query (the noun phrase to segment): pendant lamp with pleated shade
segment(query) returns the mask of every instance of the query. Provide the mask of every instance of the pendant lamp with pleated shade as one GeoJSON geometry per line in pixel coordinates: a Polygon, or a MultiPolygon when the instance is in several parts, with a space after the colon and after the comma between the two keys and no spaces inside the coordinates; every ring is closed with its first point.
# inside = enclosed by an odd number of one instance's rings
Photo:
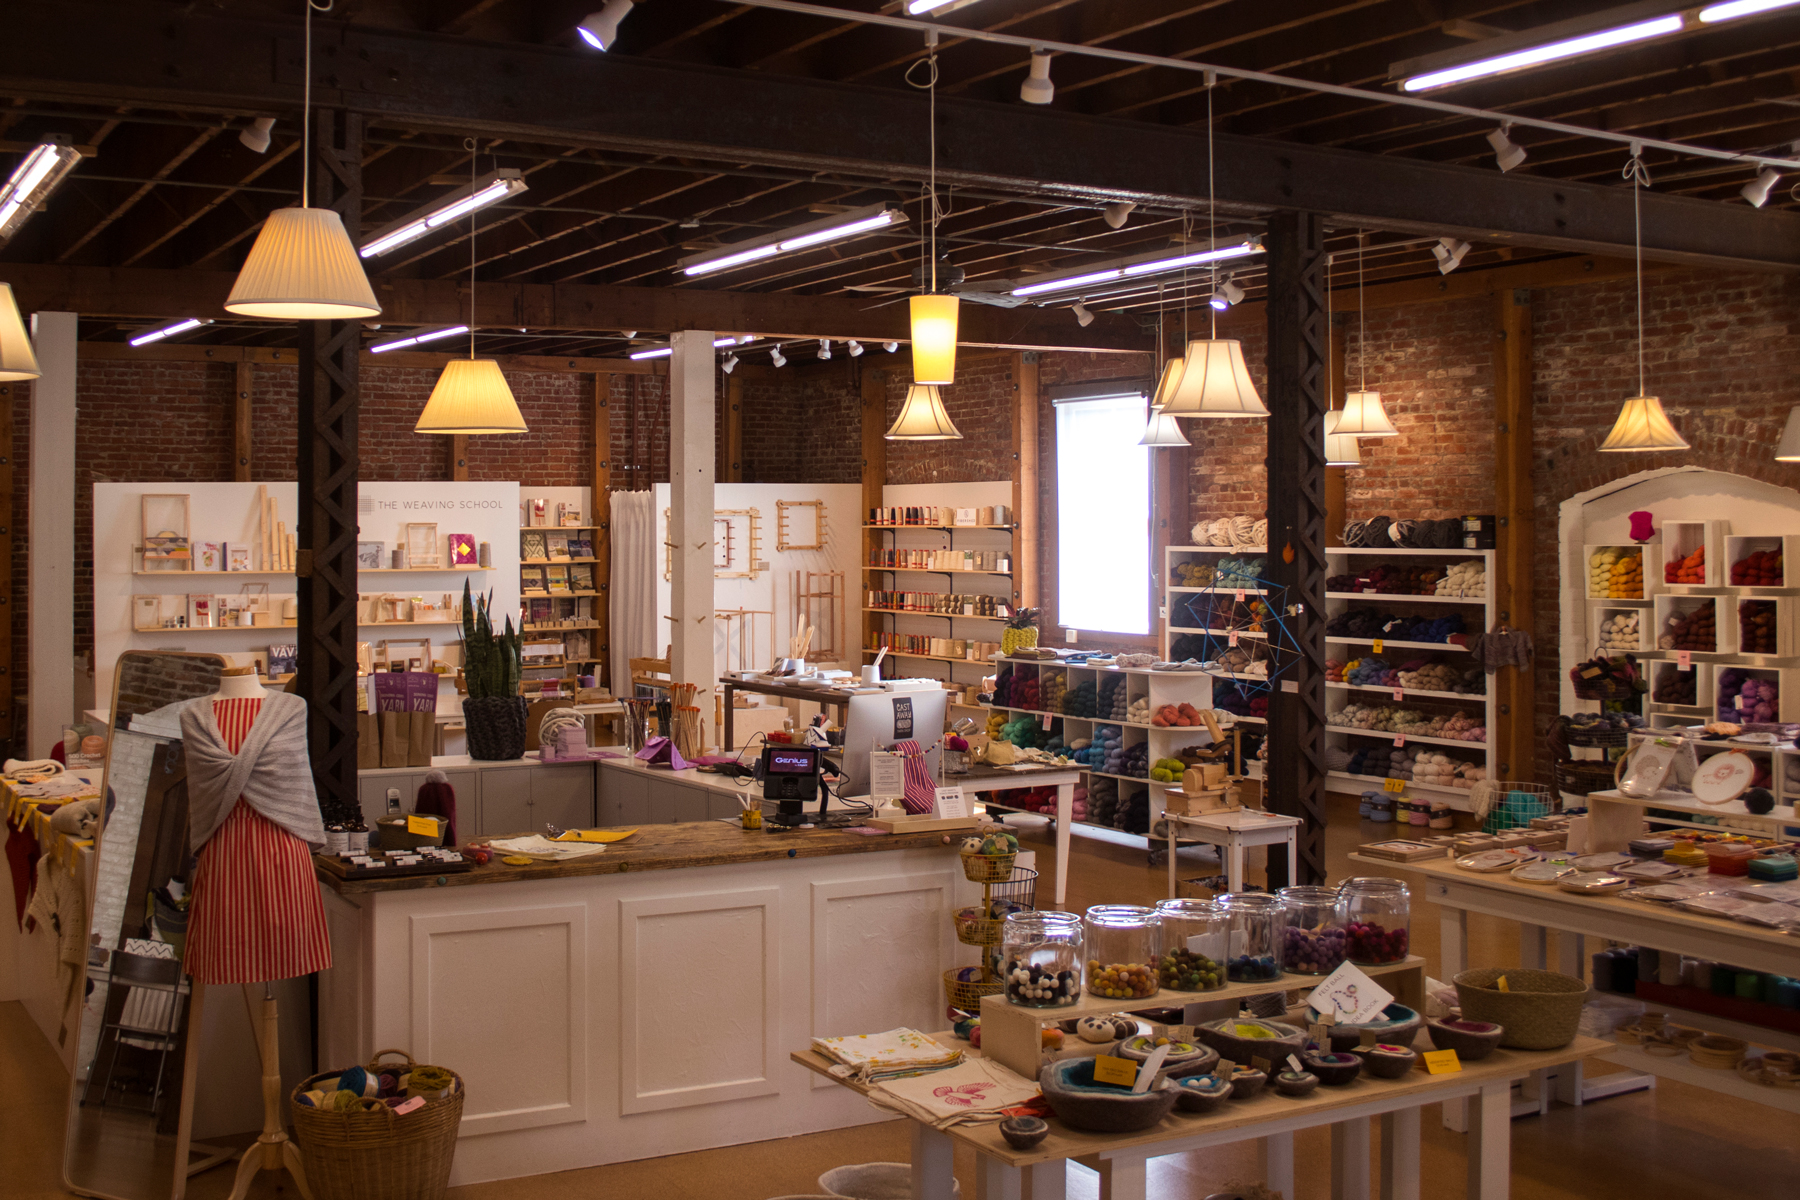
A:
{"type": "Polygon", "coordinates": [[[1380,393],[1371,391],[1347,392],[1335,431],[1340,436],[1382,438],[1399,436],[1399,431],[1392,423],[1382,403],[1380,393]]]}
{"type": "Polygon", "coordinates": [[[909,388],[897,420],[884,436],[889,440],[954,440],[962,437],[947,414],[936,385],[914,384],[909,388]]]}
{"type": "Polygon", "coordinates": [[[351,320],[378,316],[382,311],[339,214],[330,209],[290,208],[271,212],[257,238],[225,304],[227,311],[240,315],[285,320],[351,320]]]}
{"type": "Polygon", "coordinates": [[[1247,367],[1240,340],[1232,339],[1210,339],[1190,341],[1181,364],[1179,380],[1173,382],[1172,394],[1163,400],[1163,412],[1175,417],[1267,417],[1269,411],[1260,399],[1247,367]]]}
{"type": "Polygon", "coordinates": [[[447,363],[425,407],[415,425],[415,434],[500,435],[526,432],[527,425],[496,361],[491,359],[458,359],[447,363]]]}
{"type": "Polygon", "coordinates": [[[41,374],[25,323],[9,284],[0,283],[0,381],[36,380],[41,374]]]}
{"type": "Polygon", "coordinates": [[[1325,466],[1330,467],[1355,467],[1361,465],[1359,442],[1356,437],[1338,433],[1338,426],[1343,410],[1329,410],[1324,414],[1323,425],[1325,466]]]}
{"type": "Polygon", "coordinates": [[[1660,451],[1687,450],[1690,446],[1675,429],[1666,414],[1658,397],[1640,395],[1626,399],[1614,426],[1606,439],[1598,449],[1603,452],[1660,451]]]}
{"type": "Polygon", "coordinates": [[[1157,448],[1170,447],[1186,447],[1192,445],[1182,433],[1177,420],[1173,417],[1157,408],[1153,407],[1145,433],[1138,445],[1157,448]]]}

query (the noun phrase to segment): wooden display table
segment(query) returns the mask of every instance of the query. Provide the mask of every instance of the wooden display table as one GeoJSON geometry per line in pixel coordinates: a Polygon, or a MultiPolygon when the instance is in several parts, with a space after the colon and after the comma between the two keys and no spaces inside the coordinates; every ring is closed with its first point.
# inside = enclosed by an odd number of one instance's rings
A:
{"type": "MultiPolygon", "coordinates": [[[[1468,1143],[1467,1196],[1472,1200],[1502,1200],[1510,1194],[1510,1093],[1513,1084],[1532,1073],[1609,1050],[1610,1043],[1580,1037],[1561,1049],[1539,1052],[1501,1050],[1452,1074],[1431,1076],[1418,1069],[1398,1081],[1363,1077],[1346,1087],[1318,1088],[1308,1096],[1292,1100],[1268,1090],[1250,1101],[1232,1101],[1210,1115],[1175,1111],[1152,1129],[1130,1134],[1103,1134],[1070,1129],[1052,1117],[1049,1137],[1028,1151],[1010,1148],[993,1122],[944,1130],[912,1121],[913,1200],[951,1200],[953,1151],[959,1144],[975,1151],[980,1193],[986,1200],[1061,1200],[1067,1193],[1066,1164],[1072,1160],[1101,1173],[1101,1194],[1112,1200],[1146,1200],[1148,1159],[1250,1140],[1260,1140],[1264,1183],[1285,1196],[1294,1197],[1294,1134],[1300,1130],[1331,1126],[1333,1200],[1367,1200],[1371,1195],[1371,1119],[1381,1118],[1380,1197],[1384,1200],[1420,1200],[1420,1110],[1427,1104],[1467,1100],[1476,1109],[1468,1143]]],[[[793,1061],[865,1096],[869,1087],[829,1075],[832,1061],[812,1050],[792,1054],[793,1061]]],[[[952,1034],[933,1035],[948,1044],[952,1034]]]]}
{"type": "Polygon", "coordinates": [[[1177,898],[1177,828],[1182,837],[1222,848],[1227,870],[1228,890],[1235,894],[1243,889],[1244,852],[1247,847],[1286,845],[1289,879],[1299,879],[1297,859],[1297,831],[1303,823],[1300,818],[1250,809],[1194,816],[1162,813],[1168,832],[1168,893],[1170,898],[1177,898]]]}

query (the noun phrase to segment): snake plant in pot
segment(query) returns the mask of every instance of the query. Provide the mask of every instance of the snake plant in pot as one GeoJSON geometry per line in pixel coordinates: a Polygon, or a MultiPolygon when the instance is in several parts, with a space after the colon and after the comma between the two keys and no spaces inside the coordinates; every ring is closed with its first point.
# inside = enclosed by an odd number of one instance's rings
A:
{"type": "Polygon", "coordinates": [[[522,637],[507,616],[502,633],[494,632],[490,612],[491,595],[477,603],[466,580],[462,608],[462,631],[464,670],[467,692],[463,705],[469,754],[473,759],[491,761],[518,759],[525,753],[528,702],[518,693],[522,672],[522,637]]]}

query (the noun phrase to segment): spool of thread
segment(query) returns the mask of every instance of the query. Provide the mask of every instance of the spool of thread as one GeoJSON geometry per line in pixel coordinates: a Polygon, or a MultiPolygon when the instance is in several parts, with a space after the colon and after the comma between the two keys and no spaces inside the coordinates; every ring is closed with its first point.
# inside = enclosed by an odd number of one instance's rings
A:
{"type": "Polygon", "coordinates": [[[1661,953],[1657,950],[1649,947],[1638,947],[1637,952],[1637,980],[1644,982],[1654,982],[1660,978],[1661,953]]]}
{"type": "Polygon", "coordinates": [[[1673,953],[1664,953],[1659,956],[1658,965],[1658,982],[1666,986],[1679,986],[1682,981],[1682,957],[1673,953]]]}

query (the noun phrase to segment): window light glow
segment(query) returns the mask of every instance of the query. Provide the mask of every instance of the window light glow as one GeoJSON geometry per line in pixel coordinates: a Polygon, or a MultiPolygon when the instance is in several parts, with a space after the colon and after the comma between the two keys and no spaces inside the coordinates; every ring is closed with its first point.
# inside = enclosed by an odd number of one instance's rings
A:
{"type": "Polygon", "coordinates": [[[1055,624],[1087,630],[1140,635],[1150,633],[1150,449],[1138,444],[1145,431],[1145,398],[1139,393],[1122,396],[1060,403],[1055,406],[1058,492],[1058,610],[1055,624]]]}

